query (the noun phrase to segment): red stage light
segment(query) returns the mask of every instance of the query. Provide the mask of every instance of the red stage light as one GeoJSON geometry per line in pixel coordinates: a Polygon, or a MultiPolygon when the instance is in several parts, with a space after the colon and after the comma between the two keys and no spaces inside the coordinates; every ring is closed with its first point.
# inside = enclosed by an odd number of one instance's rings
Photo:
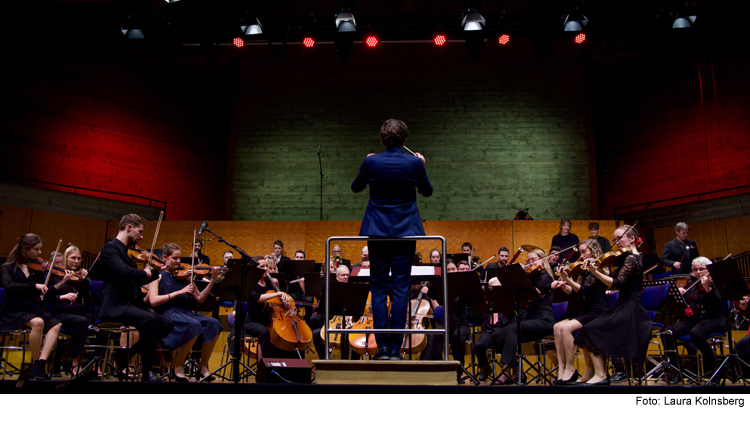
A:
{"type": "Polygon", "coordinates": [[[313,38],[309,37],[305,37],[302,42],[305,47],[307,48],[311,48],[314,46],[315,42],[313,38]]]}
{"type": "Polygon", "coordinates": [[[498,40],[499,44],[504,45],[505,45],[509,42],[510,38],[509,35],[505,34],[504,34],[500,36],[498,40]]]}
{"type": "Polygon", "coordinates": [[[434,42],[436,46],[443,46],[447,41],[446,37],[443,35],[438,35],[434,37],[434,42]]]}
{"type": "Polygon", "coordinates": [[[234,38],[233,43],[236,47],[243,47],[244,45],[244,41],[243,39],[238,37],[239,38],[234,38]]]}
{"type": "Polygon", "coordinates": [[[586,38],[585,34],[581,33],[580,32],[577,36],[576,34],[575,41],[576,43],[580,44],[584,42],[586,38]]]}
{"type": "Polygon", "coordinates": [[[367,36],[365,42],[365,44],[369,47],[375,47],[377,46],[379,41],[378,41],[377,37],[373,36],[367,36]]]}

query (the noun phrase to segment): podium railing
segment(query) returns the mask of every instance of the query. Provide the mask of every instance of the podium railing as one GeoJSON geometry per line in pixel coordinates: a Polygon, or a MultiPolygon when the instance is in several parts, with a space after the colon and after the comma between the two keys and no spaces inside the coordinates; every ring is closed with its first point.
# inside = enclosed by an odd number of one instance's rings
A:
{"type": "MultiPolygon", "coordinates": [[[[448,296],[447,279],[446,256],[447,252],[445,239],[441,236],[409,236],[398,238],[371,238],[367,236],[341,236],[337,237],[329,237],[326,242],[326,246],[325,255],[326,259],[325,268],[325,324],[327,325],[331,318],[330,311],[330,296],[329,292],[330,284],[330,267],[328,260],[331,255],[331,241],[337,241],[410,241],[437,240],[441,241],[442,257],[443,303],[447,311],[447,302],[448,296]]],[[[407,334],[411,333],[420,334],[443,334],[445,347],[444,358],[445,362],[449,360],[448,346],[449,344],[449,329],[448,318],[444,315],[444,329],[410,329],[406,328],[402,329],[341,329],[325,328],[325,349],[324,358],[329,361],[330,357],[329,354],[330,342],[329,333],[372,333],[376,334],[389,333],[393,334],[402,333],[407,334]]],[[[411,320],[407,317],[407,323],[411,320]]]]}

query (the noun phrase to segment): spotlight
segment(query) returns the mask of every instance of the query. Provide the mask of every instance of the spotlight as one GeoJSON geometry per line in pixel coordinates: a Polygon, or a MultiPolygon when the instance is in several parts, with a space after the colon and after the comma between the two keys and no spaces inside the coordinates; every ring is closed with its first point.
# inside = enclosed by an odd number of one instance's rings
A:
{"type": "Polygon", "coordinates": [[[498,43],[502,45],[507,45],[510,40],[510,36],[506,34],[502,34],[498,39],[498,43]]]}
{"type": "Polygon", "coordinates": [[[447,40],[445,36],[441,34],[439,34],[435,36],[433,41],[436,46],[442,46],[446,44],[447,42],[447,40]]]}
{"type": "Polygon", "coordinates": [[[581,33],[577,34],[574,40],[576,44],[581,44],[586,40],[586,36],[584,33],[581,33]]]}
{"type": "Polygon", "coordinates": [[[477,7],[470,6],[467,12],[462,21],[462,27],[464,31],[479,31],[483,30],[486,24],[485,18],[479,13],[477,7]]]}
{"type": "Polygon", "coordinates": [[[129,15],[121,27],[121,31],[123,35],[126,39],[143,39],[144,35],[141,29],[136,17],[129,15]]]}
{"type": "Polygon", "coordinates": [[[343,10],[336,15],[336,26],[339,32],[356,32],[356,23],[353,15],[350,11],[346,10],[346,11],[343,10]]]}
{"type": "Polygon", "coordinates": [[[569,13],[566,17],[564,23],[564,31],[569,32],[581,32],[588,22],[588,18],[579,11],[577,6],[572,6],[569,13]]]}
{"type": "Polygon", "coordinates": [[[315,43],[315,41],[312,37],[308,36],[307,36],[303,39],[302,43],[306,48],[310,48],[314,47],[315,43]]]}
{"type": "Polygon", "coordinates": [[[377,46],[379,42],[378,38],[376,36],[370,35],[371,36],[367,36],[365,40],[365,43],[368,47],[373,48],[377,46]]]}
{"type": "Polygon", "coordinates": [[[239,48],[244,46],[244,40],[241,38],[237,37],[233,39],[233,44],[237,47],[239,48]]]}
{"type": "Polygon", "coordinates": [[[249,36],[254,35],[258,35],[263,33],[263,29],[261,23],[257,17],[252,17],[248,16],[245,20],[245,24],[240,27],[244,34],[249,36]]]}
{"type": "Polygon", "coordinates": [[[694,10],[688,8],[687,4],[685,4],[680,6],[677,10],[675,19],[672,26],[673,29],[687,28],[691,28],[694,24],[697,18],[694,10]]]}

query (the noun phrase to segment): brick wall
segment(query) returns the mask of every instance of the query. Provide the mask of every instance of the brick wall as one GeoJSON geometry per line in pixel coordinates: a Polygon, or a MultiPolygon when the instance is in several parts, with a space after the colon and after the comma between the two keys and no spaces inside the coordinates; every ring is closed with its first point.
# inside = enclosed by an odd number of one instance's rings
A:
{"type": "Polygon", "coordinates": [[[0,153],[4,158],[1,173],[43,181],[141,196],[167,202],[167,218],[176,219],[224,218],[226,143],[231,105],[226,88],[217,76],[229,71],[217,65],[213,70],[196,71],[151,57],[145,58],[116,45],[88,50],[66,50],[58,45],[44,53],[19,50],[5,66],[6,83],[0,88],[0,121],[2,141],[0,153]]]}
{"type": "MultiPolygon", "coordinates": [[[[750,106],[750,85],[746,83],[750,74],[750,52],[744,40],[741,45],[713,46],[666,54],[662,52],[627,62],[614,62],[598,68],[594,101],[596,133],[602,218],[611,217],[613,208],[736,187],[750,184],[750,122],[747,111],[750,106]],[[604,181],[605,168],[609,174],[604,181]]],[[[705,197],[722,197],[725,193],[705,197]]],[[[737,194],[747,190],[727,193],[737,194]]]]}
{"type": "Polygon", "coordinates": [[[235,128],[231,218],[241,220],[317,220],[319,216],[319,174],[317,148],[321,144],[324,179],[324,220],[359,220],[368,200],[366,193],[353,194],[349,188],[366,153],[380,151],[378,134],[381,123],[388,118],[402,118],[410,127],[408,147],[427,156],[427,170],[435,189],[433,197],[418,199],[421,215],[429,220],[483,220],[512,218],[518,209],[529,207],[534,219],[591,218],[591,189],[587,140],[587,98],[583,81],[580,51],[561,39],[549,60],[538,60],[529,40],[516,40],[504,49],[489,43],[479,62],[469,60],[463,44],[449,44],[441,50],[430,44],[382,44],[371,51],[358,44],[348,64],[339,63],[330,44],[307,52],[291,44],[285,58],[273,58],[263,49],[247,50],[242,53],[235,128]]]}

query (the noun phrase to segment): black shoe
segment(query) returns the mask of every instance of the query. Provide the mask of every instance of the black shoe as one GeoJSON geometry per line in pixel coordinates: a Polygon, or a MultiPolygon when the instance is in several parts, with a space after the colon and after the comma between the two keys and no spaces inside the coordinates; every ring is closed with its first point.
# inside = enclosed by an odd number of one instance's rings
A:
{"type": "Polygon", "coordinates": [[[459,377],[458,379],[457,377],[457,384],[462,385],[463,385],[467,382],[465,380],[459,377]]]}
{"type": "Polygon", "coordinates": [[[46,360],[40,360],[42,359],[36,361],[33,365],[31,370],[31,374],[35,380],[51,380],[51,377],[45,373],[46,360]]]}
{"type": "Polygon", "coordinates": [[[489,367],[484,367],[480,372],[478,379],[481,382],[486,381],[491,373],[491,368],[489,367]]]}
{"type": "Polygon", "coordinates": [[[621,382],[627,379],[627,374],[624,372],[618,372],[611,377],[610,376],[610,380],[612,383],[616,383],[621,382]]]}
{"type": "Polygon", "coordinates": [[[582,384],[583,385],[589,386],[600,385],[610,385],[610,378],[606,378],[602,380],[594,383],[590,383],[582,384]]]}
{"type": "Polygon", "coordinates": [[[395,350],[391,350],[389,354],[389,360],[394,361],[399,361],[404,360],[403,357],[402,357],[399,349],[395,350]]]}
{"type": "Polygon", "coordinates": [[[389,348],[385,347],[380,347],[378,353],[371,359],[376,360],[390,360],[390,353],[389,348]]]}
{"type": "Polygon", "coordinates": [[[211,375],[205,378],[199,371],[195,373],[195,379],[198,381],[207,382],[211,382],[216,380],[216,377],[212,375],[211,375]]]}
{"type": "Polygon", "coordinates": [[[557,385],[575,385],[577,380],[581,375],[577,370],[576,370],[570,379],[564,380],[560,380],[555,383],[557,385]]]}
{"type": "MultiPolygon", "coordinates": [[[[152,371],[148,371],[148,372],[143,373],[141,380],[143,382],[163,382],[163,380],[152,371]]],[[[177,381],[180,382],[187,382],[187,378],[182,378],[186,381],[177,381]]]]}

